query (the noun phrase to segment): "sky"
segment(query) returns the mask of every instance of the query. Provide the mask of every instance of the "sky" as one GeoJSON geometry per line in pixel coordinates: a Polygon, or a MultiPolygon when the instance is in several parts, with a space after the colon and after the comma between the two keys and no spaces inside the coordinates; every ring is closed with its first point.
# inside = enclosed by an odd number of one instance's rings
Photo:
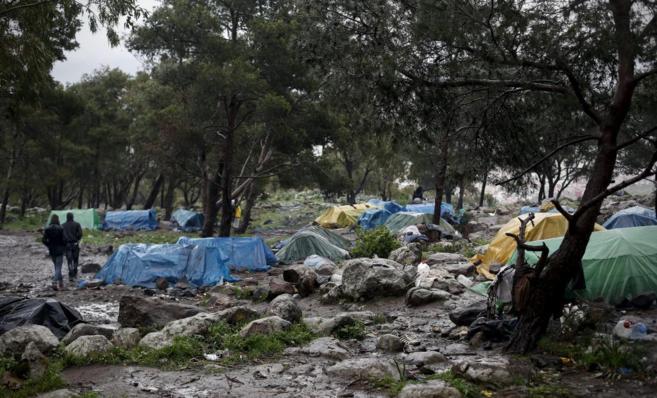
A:
{"type": "MultiPolygon", "coordinates": [[[[123,42],[118,47],[111,47],[107,39],[105,29],[100,29],[95,34],[91,33],[86,23],[78,33],[76,38],[79,44],[78,49],[66,53],[66,60],[54,64],[52,72],[54,79],[64,84],[78,82],[84,74],[89,74],[104,66],[115,67],[133,75],[138,71],[143,69],[142,62],[126,49],[123,42]]],[[[150,12],[160,1],[156,0],[137,0],[138,5],[150,12]]],[[[127,34],[129,30],[123,29],[121,35],[127,34]]]]}

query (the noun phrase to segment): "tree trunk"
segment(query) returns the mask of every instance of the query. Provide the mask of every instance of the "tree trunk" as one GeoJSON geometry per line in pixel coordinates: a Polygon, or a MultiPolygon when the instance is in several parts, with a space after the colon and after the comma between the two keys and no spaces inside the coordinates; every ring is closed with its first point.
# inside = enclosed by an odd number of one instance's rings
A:
{"type": "Polygon", "coordinates": [[[459,193],[457,205],[457,209],[459,210],[463,209],[464,203],[464,192],[465,180],[465,176],[461,176],[459,182],[459,193]]]}
{"type": "Polygon", "coordinates": [[[78,194],[77,208],[80,209],[82,209],[84,200],[84,186],[82,183],[82,181],[79,182],[80,186],[78,194]]]}
{"type": "Polygon", "coordinates": [[[485,198],[485,192],[487,183],[488,175],[488,170],[486,170],[482,184],[482,186],[479,199],[479,206],[480,208],[483,207],[484,202],[485,198]]]}
{"type": "Polygon", "coordinates": [[[154,182],[150,192],[145,202],[143,207],[144,209],[148,209],[152,208],[156,200],[162,184],[164,179],[164,175],[160,174],[154,182]]]}
{"type": "Polygon", "coordinates": [[[540,187],[538,193],[538,203],[541,203],[545,198],[545,185],[546,179],[545,175],[540,175],[540,187]]]}
{"type": "Polygon", "coordinates": [[[434,203],[435,205],[432,223],[438,225],[440,224],[441,214],[441,208],[442,198],[445,188],[446,174],[449,150],[449,134],[446,129],[441,138],[440,147],[440,152],[435,177],[435,199],[434,203]]]}
{"type": "Polygon", "coordinates": [[[235,232],[240,234],[244,234],[247,230],[249,226],[251,220],[251,216],[252,210],[256,202],[256,199],[259,193],[259,192],[254,181],[248,189],[245,196],[246,198],[244,207],[242,213],[242,217],[239,225],[235,232]]]}
{"type": "Polygon", "coordinates": [[[11,190],[11,180],[12,182],[14,168],[16,161],[18,149],[18,145],[19,128],[18,123],[15,119],[12,125],[13,129],[12,140],[12,148],[9,161],[5,175],[4,187],[2,195],[2,201],[0,207],[0,224],[4,224],[6,220],[6,213],[11,190]]]}
{"type": "Polygon", "coordinates": [[[353,191],[349,191],[346,196],[347,202],[348,204],[353,205],[356,203],[356,193],[353,191]]]}
{"type": "Polygon", "coordinates": [[[167,186],[166,191],[164,198],[164,205],[163,207],[165,211],[165,215],[164,220],[169,221],[173,212],[176,181],[171,177],[167,186]]]}
{"type": "Polygon", "coordinates": [[[142,178],[143,178],[143,173],[141,172],[136,175],[134,183],[133,190],[131,195],[126,203],[126,210],[132,210],[132,208],[137,198],[142,178]]]}
{"type": "Polygon", "coordinates": [[[212,237],[214,234],[214,227],[217,219],[218,209],[217,202],[219,198],[219,191],[220,177],[217,173],[213,179],[205,179],[204,184],[205,188],[204,189],[205,194],[204,201],[204,223],[201,235],[203,237],[212,237]]]}
{"type": "Polygon", "coordinates": [[[452,204],[452,196],[453,190],[451,186],[447,186],[444,192],[445,198],[445,202],[449,204],[452,204]]]}
{"type": "Polygon", "coordinates": [[[655,193],[654,204],[654,208],[656,215],[657,213],[657,174],[656,172],[654,177],[655,181],[655,190],[654,195],[655,193]]]}
{"type": "Polygon", "coordinates": [[[219,229],[219,236],[224,237],[230,237],[233,217],[232,194],[232,167],[233,137],[237,124],[237,119],[240,103],[235,103],[233,98],[229,107],[229,111],[227,121],[227,128],[225,134],[222,157],[223,165],[223,171],[221,177],[222,200],[221,219],[219,229]]]}

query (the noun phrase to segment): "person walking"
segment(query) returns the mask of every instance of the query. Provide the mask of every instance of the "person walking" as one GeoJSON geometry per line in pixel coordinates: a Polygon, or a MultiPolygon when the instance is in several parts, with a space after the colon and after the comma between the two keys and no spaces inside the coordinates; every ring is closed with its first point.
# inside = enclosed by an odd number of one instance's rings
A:
{"type": "Polygon", "coordinates": [[[60,224],[59,217],[54,213],[51,218],[49,226],[44,231],[42,242],[48,249],[54,265],[53,288],[55,290],[59,290],[63,289],[63,280],[61,271],[66,244],[65,243],[63,229],[60,224]]]}
{"type": "Polygon", "coordinates": [[[67,221],[62,225],[64,240],[66,245],[65,250],[65,254],[67,262],[69,279],[70,282],[74,282],[77,277],[79,260],[79,251],[80,253],[79,243],[83,235],[81,225],[75,221],[73,213],[69,212],[66,215],[67,221]]]}

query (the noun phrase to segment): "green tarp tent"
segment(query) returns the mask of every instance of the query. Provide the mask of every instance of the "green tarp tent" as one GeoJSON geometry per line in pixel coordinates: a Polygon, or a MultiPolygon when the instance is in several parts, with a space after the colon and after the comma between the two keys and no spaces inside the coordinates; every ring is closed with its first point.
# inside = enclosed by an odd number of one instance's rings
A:
{"type": "Polygon", "coordinates": [[[349,253],[347,249],[350,242],[339,235],[318,226],[313,226],[296,232],[286,243],[284,247],[277,252],[276,256],[280,262],[288,264],[304,260],[311,255],[318,255],[329,259],[333,261],[341,260],[349,257],[349,253]]]}
{"type": "MultiPolygon", "coordinates": [[[[406,227],[413,225],[426,224],[432,224],[433,214],[410,212],[399,212],[390,216],[384,224],[393,234],[397,234],[406,227]]],[[[451,235],[455,235],[456,231],[454,229],[448,222],[441,218],[440,225],[444,233],[451,235]]]]}
{"type": "MultiPolygon", "coordinates": [[[[657,293],[657,226],[647,226],[643,227],[623,228],[593,233],[587,246],[582,262],[586,285],[586,290],[580,293],[582,297],[592,300],[602,297],[606,302],[614,305],[643,293],[657,293]]],[[[558,248],[563,238],[555,238],[547,240],[530,242],[531,246],[537,246],[544,242],[552,252],[558,248]]],[[[527,252],[526,257],[528,263],[535,264],[538,260],[536,252],[527,252]]],[[[509,263],[515,262],[515,252],[509,263]]]]}
{"type": "Polygon", "coordinates": [[[48,218],[47,225],[50,221],[50,219],[53,214],[57,214],[62,224],[66,221],[66,214],[70,212],[74,214],[74,220],[79,223],[83,229],[100,229],[100,219],[96,210],[97,209],[71,209],[69,210],[52,210],[48,218]]]}

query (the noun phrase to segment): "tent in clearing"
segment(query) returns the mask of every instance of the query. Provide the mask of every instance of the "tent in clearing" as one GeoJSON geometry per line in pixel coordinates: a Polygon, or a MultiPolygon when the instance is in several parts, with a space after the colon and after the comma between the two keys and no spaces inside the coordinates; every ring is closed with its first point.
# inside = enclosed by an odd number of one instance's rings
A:
{"type": "MultiPolygon", "coordinates": [[[[657,236],[657,226],[636,227],[622,228],[599,232],[594,232],[591,236],[582,260],[583,269],[586,285],[586,289],[580,293],[585,299],[592,300],[603,298],[605,302],[614,305],[643,293],[657,293],[657,236]]],[[[563,237],[534,242],[533,244],[545,243],[551,252],[555,251],[560,246],[563,237]]],[[[526,260],[531,264],[538,263],[538,255],[534,252],[526,252],[526,260]]],[[[512,257],[510,261],[516,261],[512,257]]]]}
{"type": "Polygon", "coordinates": [[[378,207],[365,203],[361,203],[361,204],[338,206],[331,207],[325,210],[314,222],[325,228],[344,228],[352,226],[356,224],[360,215],[369,209],[374,209],[378,207]]]}
{"type": "Polygon", "coordinates": [[[384,224],[392,214],[392,213],[384,209],[371,209],[373,210],[368,210],[363,213],[358,220],[358,225],[362,228],[366,230],[375,228],[380,226],[384,224]]]}
{"type": "Polygon", "coordinates": [[[313,226],[308,228],[300,230],[292,236],[281,250],[279,250],[276,256],[280,262],[288,264],[304,260],[308,257],[314,254],[335,261],[341,260],[349,257],[349,253],[347,249],[349,246],[349,242],[340,236],[332,232],[316,226],[313,226]]]}
{"type": "Polygon", "coordinates": [[[107,212],[102,227],[103,230],[153,230],[157,229],[159,225],[155,208],[148,210],[113,211],[107,212]]]}
{"type": "Polygon", "coordinates": [[[222,261],[217,248],[191,245],[186,246],[175,244],[149,245],[144,244],[124,244],[110,257],[102,269],[97,273],[96,278],[101,279],[109,284],[122,283],[131,286],[139,286],[149,288],[155,287],[155,281],[159,278],[163,278],[173,285],[180,280],[185,280],[193,286],[212,286],[226,281],[230,282],[238,280],[231,276],[227,265],[222,261]]]}
{"type": "Polygon", "coordinates": [[[174,211],[172,215],[171,220],[175,222],[180,230],[187,232],[198,231],[202,229],[204,221],[204,217],[202,213],[199,213],[184,209],[179,209],[174,211]]]}
{"type": "MultiPolygon", "coordinates": [[[[408,226],[422,224],[431,225],[433,222],[433,215],[428,213],[398,212],[398,213],[391,215],[384,224],[393,234],[397,234],[402,230],[408,226]]],[[[441,218],[440,222],[441,232],[451,235],[455,235],[456,233],[455,229],[448,222],[441,218]]]]}
{"type": "Polygon", "coordinates": [[[655,212],[656,211],[639,206],[635,206],[620,211],[611,216],[603,225],[607,229],[612,229],[633,227],[657,225],[657,217],[655,212]]]}
{"type": "Polygon", "coordinates": [[[217,248],[222,261],[226,263],[231,270],[238,271],[247,271],[256,272],[269,270],[271,266],[277,264],[277,259],[271,250],[261,238],[257,237],[224,237],[202,238],[194,238],[180,237],[177,243],[181,245],[194,245],[217,248]]]}
{"type": "MultiPolygon", "coordinates": [[[[424,203],[422,204],[410,204],[406,205],[403,211],[408,212],[422,213],[429,214],[433,215],[435,211],[435,203],[424,203]]],[[[442,202],[441,205],[441,217],[447,215],[454,216],[454,209],[452,205],[448,203],[442,202]]]]}
{"type": "MultiPolygon", "coordinates": [[[[479,254],[475,255],[471,260],[477,267],[477,271],[489,279],[494,279],[494,275],[489,272],[490,266],[494,264],[502,265],[507,263],[516,248],[516,243],[514,239],[506,235],[508,233],[519,234],[520,223],[519,216],[511,220],[499,230],[483,255],[479,254]]],[[[526,230],[526,240],[527,242],[560,237],[564,235],[568,227],[568,222],[563,215],[556,213],[535,213],[534,224],[528,223],[526,230]]],[[[604,231],[603,227],[597,224],[593,227],[595,231],[604,231]]],[[[523,219],[529,215],[521,215],[523,219]]]]}
{"type": "Polygon", "coordinates": [[[71,209],[69,210],[52,210],[49,216],[47,223],[49,223],[52,215],[55,214],[60,218],[60,223],[64,223],[66,220],[66,213],[73,213],[74,220],[80,224],[82,228],[87,229],[99,229],[101,225],[99,216],[96,209],[71,209]]]}
{"type": "Polygon", "coordinates": [[[383,209],[384,209],[388,211],[392,214],[404,210],[404,206],[401,205],[394,201],[385,201],[378,199],[371,199],[366,203],[383,209]]]}

